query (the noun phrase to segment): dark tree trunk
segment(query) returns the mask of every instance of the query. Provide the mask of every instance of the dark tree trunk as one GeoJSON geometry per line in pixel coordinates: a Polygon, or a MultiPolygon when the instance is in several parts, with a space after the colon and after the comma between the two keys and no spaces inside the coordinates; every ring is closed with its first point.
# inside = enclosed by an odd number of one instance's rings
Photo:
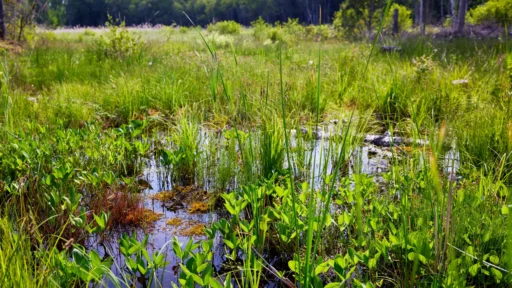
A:
{"type": "Polygon", "coordinates": [[[419,26],[420,25],[419,20],[420,20],[419,11],[419,4],[416,0],[414,7],[414,24],[415,26],[419,26]]]}
{"type": "Polygon", "coordinates": [[[440,3],[440,17],[442,21],[444,18],[444,7],[443,7],[444,5],[443,0],[441,0],[440,3]]]}
{"type": "Polygon", "coordinates": [[[1,40],[5,40],[6,34],[5,15],[4,14],[4,5],[3,0],[0,0],[0,38],[1,40]]]}
{"type": "Polygon", "coordinates": [[[373,15],[375,11],[375,0],[370,0],[369,10],[369,14],[367,26],[368,34],[370,36],[372,35],[373,21],[373,15]]]}
{"type": "Polygon", "coordinates": [[[424,13],[424,0],[420,0],[419,15],[420,35],[421,34],[423,35],[425,32],[424,13]]]}
{"type": "Polygon", "coordinates": [[[394,9],[393,14],[393,33],[397,35],[399,32],[399,25],[398,21],[399,17],[399,11],[398,9],[394,9]]]}
{"type": "Polygon", "coordinates": [[[456,30],[454,29],[458,26],[456,26],[457,19],[456,12],[456,0],[451,0],[451,14],[452,26],[452,30],[456,30]]]}
{"type": "Polygon", "coordinates": [[[456,30],[458,33],[462,33],[464,29],[465,23],[465,18],[467,7],[467,0],[460,0],[459,3],[459,9],[457,25],[457,30],[456,30]]]}

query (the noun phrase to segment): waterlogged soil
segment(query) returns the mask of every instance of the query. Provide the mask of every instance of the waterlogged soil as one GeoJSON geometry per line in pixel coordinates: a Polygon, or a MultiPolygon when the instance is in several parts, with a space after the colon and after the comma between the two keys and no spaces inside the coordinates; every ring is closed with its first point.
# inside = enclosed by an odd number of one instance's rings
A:
{"type": "MultiPolygon", "coordinates": [[[[171,282],[177,283],[179,275],[179,260],[174,254],[171,243],[174,236],[179,240],[183,248],[191,237],[195,240],[206,239],[203,229],[219,219],[230,217],[220,205],[214,206],[215,201],[213,194],[208,191],[208,187],[212,182],[208,179],[203,179],[204,186],[195,184],[187,186],[180,186],[172,181],[168,168],[160,167],[154,159],[148,162],[143,177],[148,184],[142,194],[142,207],[146,221],[110,231],[102,238],[92,238],[87,245],[102,254],[112,256],[117,263],[124,263],[123,257],[119,251],[118,241],[123,233],[131,234],[135,232],[141,241],[146,233],[149,237],[147,250],[150,255],[158,251],[165,253],[168,264],[164,269],[157,272],[156,286],[168,287],[171,282]]],[[[362,173],[374,176],[374,181],[378,184],[383,183],[382,173],[389,170],[391,157],[397,152],[397,147],[380,147],[370,144],[366,144],[355,149],[349,162],[347,171],[348,175],[358,171],[362,173]]],[[[310,178],[315,174],[315,183],[321,182],[320,176],[325,170],[329,175],[335,167],[332,155],[328,155],[329,147],[329,141],[314,139],[308,141],[306,149],[308,156],[310,178]]],[[[224,269],[223,265],[229,265],[224,258],[225,252],[221,237],[217,237],[214,241],[213,261],[215,270],[220,273],[224,269]]],[[[455,175],[460,164],[458,158],[458,152],[452,150],[447,153],[445,159],[444,172],[455,175]]],[[[269,282],[264,286],[271,287],[277,287],[278,283],[269,282]]],[[[146,287],[144,279],[139,279],[140,287],[146,287]]],[[[400,147],[400,152],[407,153],[408,147],[400,147]]],[[[206,137],[205,141],[212,141],[208,133],[203,133],[206,137]]],[[[117,267],[112,267],[115,274],[121,274],[117,267]]],[[[292,141],[292,146],[296,146],[295,137],[292,141]]],[[[276,259],[266,259],[272,262],[276,259]]],[[[232,189],[237,187],[228,187],[232,189]]]]}

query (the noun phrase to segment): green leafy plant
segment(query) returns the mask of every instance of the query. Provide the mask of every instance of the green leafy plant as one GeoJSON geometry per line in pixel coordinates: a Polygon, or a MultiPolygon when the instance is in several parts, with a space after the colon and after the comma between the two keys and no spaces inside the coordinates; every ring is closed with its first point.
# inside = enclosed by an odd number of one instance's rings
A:
{"type": "Polygon", "coordinates": [[[228,35],[226,34],[232,35],[236,35],[240,34],[241,29],[241,25],[234,21],[221,21],[214,24],[209,24],[207,28],[209,32],[217,32],[222,35],[228,35]]]}
{"type": "Polygon", "coordinates": [[[96,42],[98,57],[103,58],[103,57],[110,58],[121,59],[133,56],[139,56],[143,51],[144,43],[138,39],[131,35],[129,31],[125,29],[125,25],[124,21],[117,25],[118,20],[114,20],[109,14],[109,19],[105,25],[109,28],[109,32],[105,38],[102,34],[96,42]]]}

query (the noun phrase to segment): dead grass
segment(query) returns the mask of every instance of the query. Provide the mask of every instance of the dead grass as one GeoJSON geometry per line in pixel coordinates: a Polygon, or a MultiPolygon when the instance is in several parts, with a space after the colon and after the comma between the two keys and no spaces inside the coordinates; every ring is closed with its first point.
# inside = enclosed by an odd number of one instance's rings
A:
{"type": "Polygon", "coordinates": [[[7,41],[0,41],[0,52],[6,51],[6,52],[14,54],[21,54],[19,53],[23,52],[23,47],[21,43],[14,41],[11,40],[7,41]]]}

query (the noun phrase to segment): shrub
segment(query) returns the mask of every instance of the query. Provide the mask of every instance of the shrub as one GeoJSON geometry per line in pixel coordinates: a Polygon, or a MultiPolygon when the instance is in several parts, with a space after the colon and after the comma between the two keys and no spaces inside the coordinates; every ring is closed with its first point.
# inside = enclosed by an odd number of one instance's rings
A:
{"type": "Polygon", "coordinates": [[[208,32],[217,32],[222,35],[226,35],[228,34],[232,35],[236,35],[240,34],[242,28],[240,24],[234,21],[229,20],[231,21],[221,21],[214,24],[209,24],[207,28],[208,32]]]}
{"type": "Polygon", "coordinates": [[[189,33],[189,28],[185,26],[180,26],[179,28],[179,32],[183,34],[187,33],[188,31],[189,33]]]}
{"type": "Polygon", "coordinates": [[[268,39],[275,43],[276,42],[281,42],[284,40],[284,36],[281,29],[278,27],[273,27],[275,28],[271,28],[268,33],[268,39]]]}
{"type": "Polygon", "coordinates": [[[250,23],[253,28],[253,36],[259,40],[266,40],[268,35],[269,29],[271,28],[269,24],[264,21],[261,16],[256,20],[250,23]]]}
{"type": "Polygon", "coordinates": [[[305,28],[305,32],[308,38],[309,36],[310,38],[315,36],[316,31],[316,27],[314,25],[310,25],[306,27],[305,28]]]}
{"type": "Polygon", "coordinates": [[[443,27],[446,28],[451,28],[452,26],[452,19],[451,17],[447,17],[443,22],[443,27]]]}
{"type": "Polygon", "coordinates": [[[123,58],[125,57],[139,54],[143,49],[143,43],[129,33],[125,28],[125,21],[121,22],[118,26],[109,14],[109,19],[106,25],[110,30],[110,31],[106,37],[102,35],[100,36],[96,46],[98,50],[98,54],[100,57],[115,58],[123,58]]]}
{"type": "Polygon", "coordinates": [[[512,0],[490,0],[484,4],[477,7],[471,10],[469,14],[468,21],[473,24],[480,24],[486,22],[493,22],[505,25],[509,25],[512,24],[512,0]]]}
{"type": "Polygon", "coordinates": [[[365,25],[363,19],[358,14],[355,9],[346,7],[346,5],[342,5],[339,11],[336,12],[333,19],[333,26],[335,30],[337,37],[343,37],[356,38],[360,36],[365,30],[365,25]]]}
{"type": "MultiPolygon", "coordinates": [[[[398,9],[399,15],[398,19],[399,31],[401,31],[406,30],[411,28],[413,23],[412,22],[411,15],[412,11],[405,6],[395,3],[390,7],[390,8],[388,13],[384,20],[384,29],[392,29],[393,23],[393,14],[395,9],[398,9]]],[[[379,11],[374,14],[379,15],[380,15],[380,11],[379,11]]],[[[374,22],[377,23],[379,22],[374,22]]]]}
{"type": "Polygon", "coordinates": [[[283,30],[284,28],[285,33],[296,38],[303,38],[305,35],[305,31],[304,27],[300,24],[298,19],[294,19],[288,18],[288,21],[282,24],[283,30]]]}
{"type": "Polygon", "coordinates": [[[331,30],[329,26],[327,25],[320,25],[316,27],[316,36],[322,39],[323,40],[331,38],[331,30]]]}
{"type": "Polygon", "coordinates": [[[332,37],[331,28],[327,25],[320,25],[316,26],[312,25],[310,25],[305,28],[305,32],[307,36],[307,37],[315,39],[316,41],[328,39],[332,37]]]}

